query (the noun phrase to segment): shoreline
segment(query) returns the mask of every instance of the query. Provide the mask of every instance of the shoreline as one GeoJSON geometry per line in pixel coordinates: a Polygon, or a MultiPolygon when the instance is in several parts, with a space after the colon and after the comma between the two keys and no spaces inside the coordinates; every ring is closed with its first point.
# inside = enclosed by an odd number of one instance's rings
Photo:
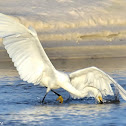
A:
{"type": "Polygon", "coordinates": [[[61,47],[45,48],[45,50],[50,59],[91,59],[108,58],[122,58],[126,57],[126,45],[117,45],[105,46],[101,45],[103,46],[77,46],[61,47]]]}
{"type": "MultiPolygon", "coordinates": [[[[93,59],[51,59],[51,61],[55,68],[60,71],[69,72],[73,72],[77,70],[82,69],[93,66],[97,67],[101,69],[106,72],[112,72],[114,73],[123,72],[123,74],[126,74],[126,65],[125,67],[126,62],[126,58],[102,58],[96,59],[97,58],[93,59]]],[[[18,73],[15,67],[14,68],[14,63],[13,63],[10,58],[9,60],[4,61],[0,61],[0,70],[4,71],[4,73],[9,72],[11,76],[11,73],[15,73],[15,75],[18,75],[18,73]]]]}
{"type": "MultiPolygon", "coordinates": [[[[79,46],[73,45],[69,46],[65,45],[67,46],[61,46],[55,47],[57,46],[49,47],[44,47],[44,49],[49,58],[50,59],[54,59],[52,60],[59,59],[92,59],[109,58],[125,58],[126,56],[126,45],[122,44],[124,45],[91,45],[81,46],[77,45],[79,46]]],[[[7,61],[11,60],[8,55],[5,49],[3,48],[4,49],[0,49],[0,61],[7,61]]]]}
{"type": "MultiPolygon", "coordinates": [[[[38,2],[25,1],[21,2],[18,0],[14,0],[10,1],[8,0],[6,1],[2,1],[0,7],[0,13],[6,14],[10,16],[22,24],[27,27],[32,26],[36,31],[45,51],[50,59],[92,59],[109,58],[126,57],[126,17],[126,13],[124,13],[126,9],[124,1],[116,2],[118,1],[100,1],[101,6],[99,6],[99,1],[95,1],[91,4],[87,1],[80,0],[80,2],[76,1],[70,2],[63,0],[45,1],[38,0],[38,2]]],[[[0,38],[0,61],[11,61],[2,43],[0,38]]]]}

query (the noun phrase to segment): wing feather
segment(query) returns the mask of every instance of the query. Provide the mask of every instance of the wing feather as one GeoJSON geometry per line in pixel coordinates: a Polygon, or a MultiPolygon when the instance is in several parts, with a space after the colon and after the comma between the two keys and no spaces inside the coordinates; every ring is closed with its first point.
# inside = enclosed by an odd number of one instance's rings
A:
{"type": "MultiPolygon", "coordinates": [[[[85,87],[90,86],[88,87],[92,86],[96,88],[101,92],[103,96],[110,95],[114,95],[111,85],[112,84],[114,84],[115,88],[117,89],[124,100],[126,100],[126,90],[122,89],[124,88],[122,87],[112,78],[107,74],[105,73],[101,70],[95,67],[90,67],[85,69],[79,70],[74,72],[69,75],[71,80],[71,84],[78,90],[80,91],[84,90],[85,87]],[[95,77],[92,79],[88,79],[90,78],[88,77],[95,77]],[[85,80],[88,80],[86,83],[85,80]],[[93,75],[90,74],[92,73],[93,75]],[[77,88],[80,87],[82,88],[77,88]],[[93,80],[93,83],[92,81],[93,80]],[[77,86],[78,85],[80,86],[77,86]]],[[[76,98],[75,94],[74,96],[73,94],[72,97],[76,98]]]]}
{"type": "Polygon", "coordinates": [[[90,67],[88,68],[76,71],[70,74],[70,77],[72,85],[78,90],[82,91],[85,87],[90,86],[94,87],[101,91],[104,96],[109,95],[114,95],[113,91],[110,84],[112,84],[113,83],[107,75],[106,77],[106,74],[97,68],[95,67],[90,67]]]}
{"type": "Polygon", "coordinates": [[[31,27],[28,29],[24,26],[12,18],[3,14],[0,13],[0,37],[3,38],[3,44],[5,45],[5,49],[6,49],[8,53],[10,58],[12,58],[12,60],[14,63],[14,65],[17,69],[21,78],[22,79],[30,83],[34,83],[37,84],[41,82],[41,78],[43,71],[48,73],[48,69],[50,69],[49,71],[54,70],[54,68],[47,56],[40,43],[35,30],[31,27]],[[47,69],[46,70],[46,71],[43,70],[47,69]]]}

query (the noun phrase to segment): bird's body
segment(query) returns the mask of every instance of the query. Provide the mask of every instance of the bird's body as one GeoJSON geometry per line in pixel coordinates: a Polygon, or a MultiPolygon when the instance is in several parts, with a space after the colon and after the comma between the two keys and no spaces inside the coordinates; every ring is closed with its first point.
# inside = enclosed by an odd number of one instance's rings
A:
{"type": "Polygon", "coordinates": [[[114,95],[113,91],[110,84],[114,84],[114,85],[118,90],[122,97],[126,100],[126,91],[113,79],[108,75],[101,70],[95,67],[91,67],[75,71],[75,72],[68,74],[56,70],[46,54],[38,38],[36,31],[31,27],[27,28],[18,22],[8,16],[4,15],[5,14],[0,14],[0,37],[3,38],[3,43],[10,57],[14,63],[14,65],[16,68],[21,78],[29,83],[38,84],[47,88],[46,94],[51,90],[59,96],[59,94],[52,90],[55,89],[62,88],[69,92],[73,98],[82,98],[90,95],[93,94],[92,96],[96,98],[99,102],[102,101],[102,97],[108,95],[114,95]]]}

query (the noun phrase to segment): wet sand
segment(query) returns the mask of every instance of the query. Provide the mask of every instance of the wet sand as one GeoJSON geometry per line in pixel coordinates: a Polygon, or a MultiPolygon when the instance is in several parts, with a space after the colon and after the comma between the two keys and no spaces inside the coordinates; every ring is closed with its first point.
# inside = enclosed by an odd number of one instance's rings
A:
{"type": "MultiPolygon", "coordinates": [[[[67,17],[66,16],[65,18],[66,12],[65,15],[60,15],[59,11],[57,11],[57,9],[50,8],[52,9],[50,10],[47,5],[52,4],[45,1],[43,1],[47,4],[41,3],[43,6],[40,7],[39,3],[34,4],[34,2],[28,2],[24,1],[20,3],[20,1],[16,0],[11,0],[13,1],[4,0],[6,1],[2,2],[0,6],[1,6],[0,11],[5,14],[8,14],[12,16],[17,16],[17,19],[18,17],[21,23],[23,23],[27,28],[30,24],[31,25],[35,28],[38,34],[38,36],[48,56],[51,60],[56,68],[65,71],[66,67],[68,71],[73,71],[77,69],[80,69],[85,67],[94,66],[101,68],[105,68],[102,66],[110,67],[114,65],[118,68],[118,66],[123,68],[123,66],[125,66],[120,64],[125,64],[126,52],[126,40],[124,36],[117,37],[116,35],[120,35],[120,31],[119,28],[120,28],[125,31],[125,27],[122,27],[122,23],[116,24],[115,25],[117,29],[114,29],[114,25],[112,25],[109,21],[108,24],[103,24],[106,22],[101,22],[101,18],[99,18],[100,23],[96,22],[99,24],[95,25],[96,26],[90,24],[90,19],[85,26],[76,25],[78,21],[80,25],[83,19],[77,20],[71,20],[67,17]],[[55,16],[51,18],[49,15],[44,16],[43,13],[37,13],[45,11],[45,14],[50,14],[51,10],[54,10],[54,14],[55,16]],[[24,4],[27,3],[24,7],[23,12],[19,11],[20,4],[24,4]],[[100,29],[102,31],[101,34],[97,39],[97,31],[98,33],[100,29]],[[60,38],[55,38],[54,34],[58,34],[60,38]],[[33,10],[29,8],[33,8],[40,9],[39,11],[37,10],[31,11],[33,10]],[[65,36],[65,38],[61,38],[65,35],[67,35],[68,32],[68,36],[65,36]],[[77,36],[81,34],[82,32],[83,36],[77,36]],[[75,35],[75,40],[74,37],[74,33],[78,33],[76,34],[75,35]],[[69,23],[65,21],[65,20],[69,21],[69,23]],[[68,27],[69,24],[72,27],[68,27]],[[47,38],[43,38],[45,35],[47,38]],[[88,35],[87,33],[92,33],[88,35]],[[91,35],[96,35],[94,36],[89,36],[91,35]],[[113,33],[117,32],[117,34],[113,33]],[[62,24],[67,23],[64,25],[62,24]],[[63,17],[61,18],[58,17],[63,17]],[[122,37],[121,39],[119,38],[122,37]],[[82,64],[80,65],[77,64],[82,64]]],[[[6,51],[3,46],[2,39],[0,39],[0,64],[4,63],[5,60],[6,62],[6,67],[3,65],[0,66],[0,68],[13,68],[13,64],[6,51]]],[[[119,21],[123,21],[121,16],[119,21]]],[[[59,4],[57,0],[55,4],[58,3],[59,8],[59,4]]],[[[112,18],[111,16],[112,21],[114,20],[113,16],[112,18]]],[[[106,19],[108,16],[107,17],[104,15],[106,19]]],[[[62,9],[65,7],[64,5],[62,9]]]]}
{"type": "MultiPolygon", "coordinates": [[[[108,72],[115,73],[121,71],[126,71],[126,58],[97,58],[93,59],[51,59],[51,61],[55,67],[57,69],[61,71],[67,72],[71,72],[88,67],[95,66],[103,70],[104,71],[110,73],[108,72]]],[[[11,73],[12,73],[19,76],[17,72],[15,67],[14,66],[13,62],[10,61],[12,60],[7,60],[9,61],[0,61],[0,69],[4,72],[0,73],[1,75],[5,73],[5,74],[10,72],[11,73]]]]}
{"type": "MultiPolygon", "coordinates": [[[[41,43],[43,46],[45,51],[50,59],[87,59],[94,58],[92,59],[103,58],[125,58],[126,56],[126,44],[125,40],[123,41],[118,41],[110,42],[100,41],[102,42],[96,41],[91,42],[87,41],[88,42],[82,41],[78,42],[78,43],[74,41],[75,42],[66,41],[57,42],[59,41],[52,42],[54,41],[48,42],[41,42],[41,43]]],[[[7,53],[2,44],[2,40],[1,42],[1,46],[2,45],[0,49],[0,61],[10,61],[10,59],[7,53]]]]}
{"type": "MultiPolygon", "coordinates": [[[[125,21],[125,2],[120,1],[117,8],[115,8],[117,5],[116,1],[107,1],[109,4],[104,4],[107,2],[105,1],[101,2],[102,6],[98,6],[99,1],[92,2],[92,6],[86,1],[79,0],[79,2],[62,0],[46,1],[37,0],[37,2],[33,1],[25,1],[21,2],[20,0],[7,0],[1,1],[0,8],[0,12],[12,16],[17,17],[17,20],[23,24],[27,27],[29,26],[33,26],[37,32],[40,40],[46,52],[50,59],[88,59],[107,58],[116,58],[120,57],[125,58],[126,56],[126,43],[125,28],[126,30],[125,21]],[[95,8],[95,11],[91,10],[95,8]],[[110,3],[111,6],[108,6],[110,3]]],[[[0,61],[6,61],[10,60],[3,45],[0,39],[0,61]]]]}
{"type": "Polygon", "coordinates": [[[112,46],[114,45],[108,46],[110,45],[104,46],[104,45],[102,46],[80,46],[62,47],[46,48],[45,49],[45,50],[50,58],[53,59],[85,59],[92,58],[90,59],[94,58],[92,59],[99,58],[113,58],[113,57],[117,58],[122,57],[126,57],[126,46],[112,46]]]}

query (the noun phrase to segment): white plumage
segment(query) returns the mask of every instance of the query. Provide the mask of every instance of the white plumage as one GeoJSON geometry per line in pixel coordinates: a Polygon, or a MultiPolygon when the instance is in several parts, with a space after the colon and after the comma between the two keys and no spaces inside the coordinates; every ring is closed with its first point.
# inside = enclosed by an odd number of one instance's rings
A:
{"type": "Polygon", "coordinates": [[[108,75],[99,69],[95,67],[91,67],[73,72],[68,75],[68,74],[61,72],[60,72],[54,68],[54,67],[47,56],[37,36],[37,34],[35,30],[31,27],[27,28],[12,18],[3,14],[0,14],[0,37],[3,38],[3,43],[10,57],[14,63],[14,65],[16,68],[21,78],[29,83],[39,84],[43,86],[47,87],[47,93],[52,89],[56,89],[61,87],[68,91],[74,99],[75,98],[82,98],[87,96],[91,94],[100,102],[100,98],[103,96],[110,95],[114,95],[112,88],[110,84],[114,84],[114,85],[118,90],[123,99],[126,100],[126,91],[113,79],[108,75]]]}
{"type": "Polygon", "coordinates": [[[95,67],[90,67],[85,69],[79,70],[70,74],[71,82],[72,84],[76,89],[81,90],[88,86],[97,88],[98,89],[103,93],[101,94],[105,96],[110,95],[114,95],[113,92],[113,91],[110,85],[111,84],[113,83],[108,76],[109,75],[107,75],[102,71],[95,67]]]}

